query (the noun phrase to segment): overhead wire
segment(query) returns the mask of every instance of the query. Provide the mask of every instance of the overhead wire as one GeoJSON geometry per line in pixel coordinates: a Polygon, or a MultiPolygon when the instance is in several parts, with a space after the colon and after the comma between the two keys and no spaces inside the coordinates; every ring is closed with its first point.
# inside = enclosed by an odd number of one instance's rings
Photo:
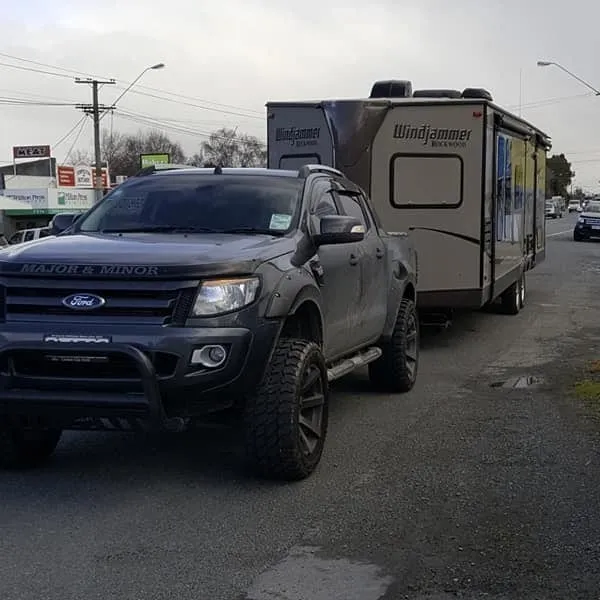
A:
{"type": "Polygon", "coordinates": [[[82,121],[80,128],[75,137],[73,142],[61,164],[63,165],[67,164],[67,162],[77,143],[84,129],[87,124],[87,119],[85,115],[82,121]]]}

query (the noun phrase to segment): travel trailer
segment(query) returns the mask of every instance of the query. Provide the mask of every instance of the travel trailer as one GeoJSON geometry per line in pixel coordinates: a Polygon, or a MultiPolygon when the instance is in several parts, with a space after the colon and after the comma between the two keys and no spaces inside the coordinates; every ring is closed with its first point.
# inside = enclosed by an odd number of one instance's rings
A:
{"type": "Polygon", "coordinates": [[[534,126],[496,105],[487,90],[471,88],[463,90],[413,90],[409,81],[385,81],[374,84],[370,98],[295,102],[268,102],[267,107],[268,131],[268,166],[272,168],[295,169],[306,163],[320,163],[338,168],[370,195],[385,229],[390,232],[409,232],[414,238],[419,260],[418,305],[422,311],[447,315],[454,309],[478,309],[500,298],[507,313],[516,314],[523,307],[525,298],[525,273],[545,258],[545,189],[546,153],[551,147],[549,136],[534,126]]]}

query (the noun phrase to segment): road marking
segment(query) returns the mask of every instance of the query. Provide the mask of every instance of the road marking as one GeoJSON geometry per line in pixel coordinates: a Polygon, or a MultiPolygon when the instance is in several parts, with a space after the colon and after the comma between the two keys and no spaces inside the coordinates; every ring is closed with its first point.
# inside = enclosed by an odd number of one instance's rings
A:
{"type": "Polygon", "coordinates": [[[550,234],[547,234],[546,237],[552,237],[564,234],[564,233],[568,233],[572,232],[572,229],[568,229],[570,230],[565,230],[558,232],[550,234]]]}

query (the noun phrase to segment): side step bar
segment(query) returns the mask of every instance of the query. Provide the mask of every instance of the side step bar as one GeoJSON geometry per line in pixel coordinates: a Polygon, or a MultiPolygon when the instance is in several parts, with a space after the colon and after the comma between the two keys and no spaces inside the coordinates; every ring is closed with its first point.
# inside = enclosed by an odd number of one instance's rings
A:
{"type": "Polygon", "coordinates": [[[377,347],[371,347],[365,351],[344,359],[330,367],[327,372],[329,382],[334,381],[357,369],[366,365],[378,359],[382,354],[382,350],[377,347]]]}

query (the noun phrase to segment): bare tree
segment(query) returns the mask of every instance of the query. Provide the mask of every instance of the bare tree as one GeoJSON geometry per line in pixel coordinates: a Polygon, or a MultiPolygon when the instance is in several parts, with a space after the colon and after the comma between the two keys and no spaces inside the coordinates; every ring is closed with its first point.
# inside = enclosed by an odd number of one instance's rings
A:
{"type": "Polygon", "coordinates": [[[181,145],[173,140],[163,133],[155,130],[145,131],[140,130],[135,134],[130,135],[105,131],[102,137],[104,158],[108,164],[111,173],[115,175],[123,175],[130,176],[135,174],[140,168],[140,155],[147,153],[168,153],[172,163],[184,163],[186,158],[181,145]]]}
{"type": "Polygon", "coordinates": [[[257,137],[244,134],[238,134],[237,129],[221,128],[212,133],[206,141],[202,143],[200,154],[204,163],[207,163],[230,167],[257,167],[266,165],[266,149],[261,141],[257,137]]]}
{"type": "Polygon", "coordinates": [[[82,150],[74,150],[69,153],[66,161],[68,164],[76,166],[84,165],[88,166],[92,164],[92,158],[90,152],[82,150]]]}

